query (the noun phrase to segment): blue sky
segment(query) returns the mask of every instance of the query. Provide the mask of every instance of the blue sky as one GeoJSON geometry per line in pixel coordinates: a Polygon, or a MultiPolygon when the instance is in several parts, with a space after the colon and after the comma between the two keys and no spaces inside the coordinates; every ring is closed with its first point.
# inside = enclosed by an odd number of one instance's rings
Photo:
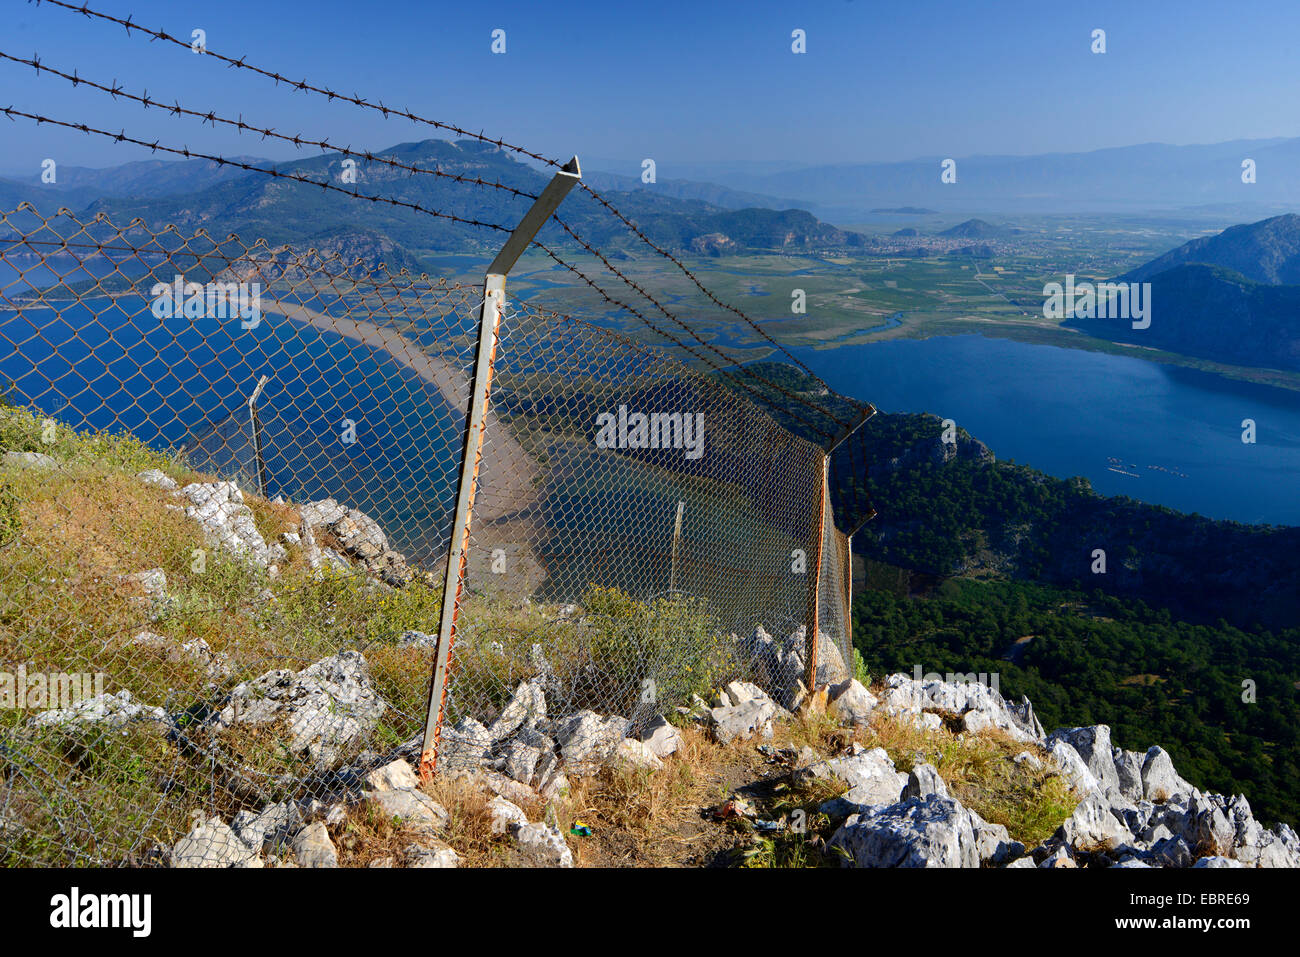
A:
{"type": "MultiPolygon", "coordinates": [[[[548,154],[624,159],[656,158],[660,177],[671,177],[673,162],[771,160],[813,163],[1084,150],[1146,142],[1191,143],[1300,135],[1300,60],[1293,51],[1300,28],[1300,2],[1235,3],[1159,0],[1090,3],[825,0],[821,2],[562,2],[461,3],[336,0],[223,0],[219,3],[93,0],[90,6],[180,35],[204,28],[210,49],[512,140],[548,154]],[[506,29],[507,53],[490,53],[491,30],[506,29]],[[791,30],[806,30],[808,53],[791,53],[791,30]],[[1107,53],[1089,52],[1094,28],[1107,31],[1107,53]]],[[[37,51],[48,64],[183,104],[365,149],[430,136],[429,130],[289,91],[212,61],[55,7],[0,0],[0,50],[25,57],[37,51]]],[[[290,158],[292,148],[165,117],[9,63],[0,63],[0,100],[17,107],[212,152],[290,158]]],[[[107,166],[144,156],[141,150],[21,121],[0,124],[0,171],[34,168],[47,155],[72,165],[107,166]]]]}

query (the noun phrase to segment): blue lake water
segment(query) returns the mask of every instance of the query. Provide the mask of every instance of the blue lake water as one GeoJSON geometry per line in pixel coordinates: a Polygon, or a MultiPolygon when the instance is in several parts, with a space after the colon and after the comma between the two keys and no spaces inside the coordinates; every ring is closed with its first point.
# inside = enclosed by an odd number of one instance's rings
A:
{"type": "MultiPolygon", "coordinates": [[[[1015,459],[1058,477],[1085,476],[1102,495],[1125,495],[1184,511],[1245,522],[1300,525],[1300,394],[1144,360],[970,335],[793,350],[835,389],[875,404],[884,411],[931,412],[953,419],[1004,459],[1015,459]],[[1256,443],[1241,442],[1243,419],[1256,421],[1256,443]]],[[[262,401],[268,432],[280,431],[284,448],[313,435],[320,439],[292,461],[278,460],[277,446],[268,449],[272,475],[316,475],[311,493],[332,492],[354,482],[357,468],[401,486],[438,490],[423,500],[437,503],[419,524],[439,521],[453,442],[436,442],[444,461],[413,454],[415,441],[429,442],[433,432],[455,435],[459,426],[440,407],[431,421],[410,370],[398,369],[389,357],[344,338],[269,313],[256,333],[154,321],[140,299],[90,304],[104,317],[96,321],[86,305],[24,310],[23,316],[0,312],[0,376],[17,384],[16,395],[52,413],[98,426],[118,424],[157,444],[178,444],[203,425],[240,413],[242,402],[262,373],[273,379],[262,401]],[[373,440],[345,447],[334,442],[342,420],[398,423],[373,440]]],[[[25,279],[39,286],[51,277],[31,272],[25,279]]],[[[16,277],[4,276],[0,286],[12,293],[16,277]]]]}
{"type": "Polygon", "coordinates": [[[931,412],[950,419],[990,446],[1000,459],[1012,459],[1058,477],[1085,476],[1101,495],[1124,495],[1183,511],[1244,522],[1300,525],[1300,393],[1133,358],[970,335],[849,345],[830,350],[792,349],[835,390],[872,403],[884,412],[931,412]],[[1244,419],[1256,422],[1256,443],[1242,443],[1244,419]]]}
{"type": "MultiPolygon", "coordinates": [[[[142,297],[124,297],[25,308],[19,313],[0,311],[0,383],[12,383],[11,397],[78,427],[124,429],[157,448],[181,447],[216,425],[221,430],[202,443],[209,455],[196,466],[223,474],[253,474],[252,429],[245,403],[263,374],[271,379],[259,401],[268,494],[299,500],[336,494],[372,515],[404,546],[418,550],[434,546],[426,539],[445,525],[461,418],[413,371],[385,353],[343,335],[267,312],[256,329],[244,330],[237,319],[155,319],[142,297]],[[357,441],[344,441],[345,421],[355,422],[357,441]]],[[[315,298],[313,308],[329,308],[324,296],[315,298]]]]}

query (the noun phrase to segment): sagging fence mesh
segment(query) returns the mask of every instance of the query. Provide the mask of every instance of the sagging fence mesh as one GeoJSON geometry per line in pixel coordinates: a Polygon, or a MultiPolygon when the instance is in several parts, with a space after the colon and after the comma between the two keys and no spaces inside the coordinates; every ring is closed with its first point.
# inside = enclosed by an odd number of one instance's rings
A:
{"type": "MultiPolygon", "coordinates": [[[[46,220],[27,205],[0,219],[0,374],[9,385],[0,425],[0,694],[0,864],[252,864],[280,861],[313,821],[334,828],[365,795],[406,820],[438,817],[436,804],[390,781],[394,758],[419,759],[424,736],[483,290],[287,248],[76,218],[64,211],[46,220]]],[[[800,706],[813,662],[819,686],[849,678],[847,542],[834,523],[821,448],[792,434],[723,381],[592,324],[513,302],[503,314],[438,755],[438,770],[504,776],[549,798],[573,775],[619,758],[621,742],[642,739],[731,680],[751,681],[783,709],[800,706]]]]}

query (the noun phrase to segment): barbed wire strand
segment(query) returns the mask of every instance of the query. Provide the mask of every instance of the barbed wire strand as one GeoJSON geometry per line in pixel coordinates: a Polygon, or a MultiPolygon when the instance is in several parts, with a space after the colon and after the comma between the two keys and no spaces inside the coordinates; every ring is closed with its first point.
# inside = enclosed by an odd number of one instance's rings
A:
{"type": "MultiPolygon", "coordinates": [[[[398,109],[371,102],[355,94],[350,96],[309,82],[305,79],[294,81],[277,72],[247,63],[245,57],[235,58],[215,52],[204,46],[202,52],[233,68],[243,69],[287,85],[295,90],[325,96],[329,101],[339,100],[364,109],[380,112],[386,118],[396,116],[523,155],[551,167],[560,168],[560,161],[498,138],[494,139],[480,132],[476,133],[458,125],[421,116],[408,109],[398,109]]],[[[717,306],[734,314],[784,356],[817,381],[821,387],[827,385],[809,367],[760,327],[756,321],[734,306],[724,303],[705,286],[694,273],[677,258],[656,244],[629,219],[589,185],[580,182],[580,188],[618,219],[640,240],[683,272],[704,295],[717,306]]],[[[87,3],[77,5],[61,0],[33,0],[37,5],[44,2],[90,17],[124,26],[129,37],[133,30],[192,51],[193,44],[162,31],[135,24],[129,14],[125,19],[91,9],[87,3]]]]}
{"type": "Polygon", "coordinates": [[[129,136],[123,130],[116,133],[96,128],[84,123],[75,123],[28,112],[9,106],[2,109],[7,118],[20,117],[30,119],[40,124],[45,123],[144,147],[156,152],[160,151],[190,159],[202,159],[225,166],[230,166],[279,178],[296,181],[363,200],[401,207],[465,225],[511,233],[512,229],[502,225],[456,215],[392,197],[381,197],[350,190],[298,174],[256,165],[243,160],[234,160],[184,147],[167,147],[159,141],[150,142],[129,136]]]}
{"type": "MultiPolygon", "coordinates": [[[[405,170],[412,174],[427,173],[448,178],[456,182],[503,190],[516,196],[537,199],[535,194],[494,182],[401,163],[369,152],[359,152],[336,146],[323,139],[315,140],[299,135],[291,136],[243,122],[242,114],[238,121],[223,117],[212,111],[204,112],[184,108],[176,101],[169,107],[165,101],[150,98],[146,89],[142,96],[128,92],[114,80],[110,86],[99,82],[42,63],[38,53],[27,59],[0,51],[0,59],[31,67],[39,73],[47,73],[65,79],[75,87],[83,85],[116,98],[120,97],[140,104],[145,108],[161,108],[170,116],[190,116],[215,126],[219,123],[235,128],[241,133],[249,131],[290,143],[299,148],[305,145],[338,152],[405,170]]],[[[729,365],[735,362],[700,336],[645,289],[612,264],[610,260],[557,215],[554,219],[573,240],[602,263],[605,269],[653,305],[656,309],[729,365]]],[[[638,311],[607,295],[604,290],[543,246],[542,247],[556,262],[580,276],[608,302],[627,310],[654,328],[647,318],[638,311]]],[[[846,424],[804,398],[761,376],[754,377],[792,401],[796,401],[842,425],[846,424]]],[[[685,348],[681,342],[656,328],[655,331],[685,348]]]]}
{"type": "Polygon", "coordinates": [[[146,90],[140,95],[130,93],[114,81],[112,85],[106,85],[81,76],[74,72],[70,74],[41,62],[39,55],[34,53],[30,59],[16,56],[0,51],[0,58],[66,79],[75,87],[83,85],[117,98],[121,98],[140,103],[145,109],[158,108],[173,116],[188,116],[196,118],[215,127],[219,124],[236,128],[240,133],[249,132],[259,134],[265,139],[270,138],[293,144],[296,148],[311,147],[407,171],[412,174],[423,173],[445,178],[460,183],[501,190],[518,197],[537,200],[536,194],[500,183],[447,172],[438,168],[417,167],[367,151],[357,151],[322,140],[314,140],[299,134],[292,136],[244,122],[242,118],[234,120],[219,115],[214,111],[203,112],[184,108],[176,100],[170,105],[163,101],[151,98],[146,90]]]}
{"type": "MultiPolygon", "coordinates": [[[[150,142],[127,135],[124,130],[115,133],[82,123],[75,123],[21,110],[11,105],[2,109],[9,119],[20,117],[106,138],[192,159],[202,159],[222,165],[311,185],[357,199],[400,207],[466,225],[511,233],[509,227],[460,216],[399,199],[362,193],[356,189],[348,189],[302,175],[193,150],[186,146],[172,147],[164,145],[158,140],[150,142]]],[[[693,357],[720,373],[765,404],[770,404],[771,400],[726,372],[726,367],[714,363],[672,335],[663,331],[640,311],[610,296],[577,268],[534,239],[536,244],[554,260],[581,278],[608,302],[621,308],[635,316],[658,334],[664,336],[693,357]]],[[[669,316],[704,347],[721,357],[727,366],[736,366],[735,362],[702,338],[678,318],[669,316]]],[[[823,409],[773,383],[763,380],[765,384],[786,393],[788,397],[841,424],[823,409]]],[[[815,431],[820,438],[828,438],[831,434],[795,414],[799,421],[815,431]]]]}

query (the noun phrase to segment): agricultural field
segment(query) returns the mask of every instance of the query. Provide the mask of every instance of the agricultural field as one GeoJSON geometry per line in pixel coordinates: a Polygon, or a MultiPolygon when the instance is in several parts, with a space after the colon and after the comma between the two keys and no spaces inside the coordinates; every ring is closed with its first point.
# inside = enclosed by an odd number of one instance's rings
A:
{"type": "MultiPolygon", "coordinates": [[[[1217,231],[1222,224],[1202,218],[1078,217],[1017,218],[999,239],[952,241],[929,232],[947,224],[927,225],[923,234],[903,241],[891,236],[897,224],[849,226],[872,238],[861,251],[767,252],[682,259],[721,300],[764,322],[765,331],[786,346],[826,349],[892,339],[971,334],[1146,358],[1285,388],[1300,389],[1300,376],[1275,370],[1248,368],[1100,339],[1043,316],[1043,286],[1073,273],[1079,282],[1112,278],[1189,239],[1217,231]],[[804,291],[806,313],[791,312],[797,289],[804,291]]],[[[682,271],[659,269],[657,256],[626,254],[612,264],[638,285],[654,289],[658,302],[737,362],[764,358],[772,348],[731,314],[707,300],[682,271]]],[[[668,342],[637,317],[603,301],[576,276],[540,253],[523,259],[510,285],[515,297],[650,341],[668,342]]],[[[627,286],[611,281],[602,263],[588,257],[579,267],[660,328],[700,352],[704,347],[627,286]]],[[[441,265],[464,281],[476,281],[478,263],[457,255],[441,265]]]]}

